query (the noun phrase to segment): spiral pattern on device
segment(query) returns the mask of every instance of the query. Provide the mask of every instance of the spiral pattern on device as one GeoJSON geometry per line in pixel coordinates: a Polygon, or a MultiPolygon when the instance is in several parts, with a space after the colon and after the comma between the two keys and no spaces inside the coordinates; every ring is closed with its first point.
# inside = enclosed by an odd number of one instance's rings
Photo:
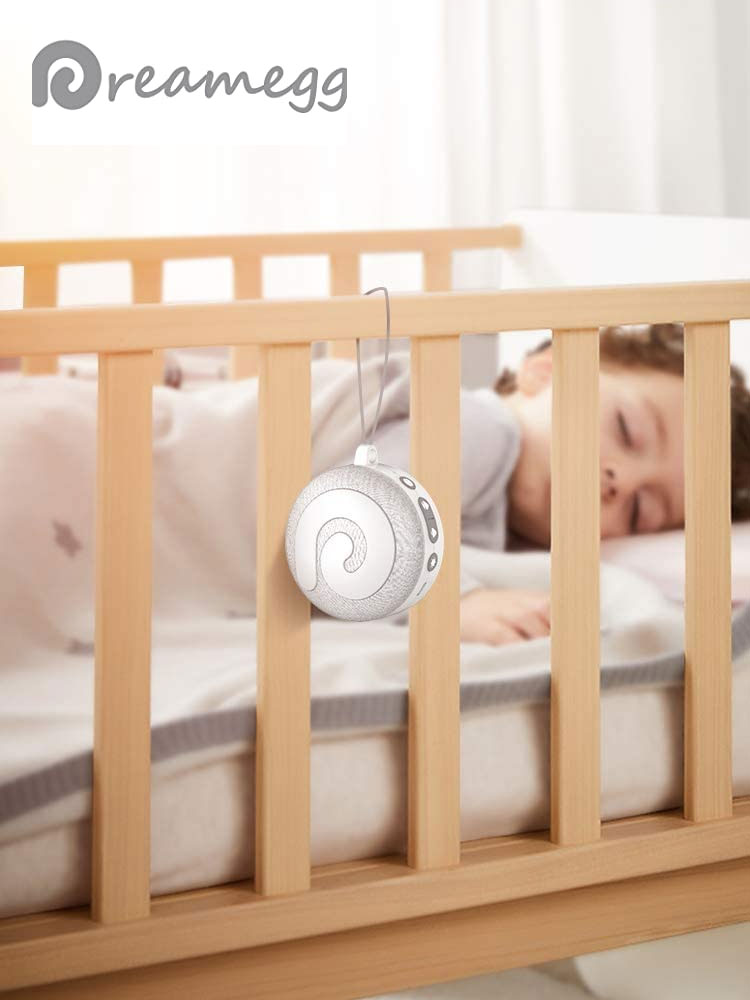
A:
{"type": "Polygon", "coordinates": [[[289,517],[286,536],[286,556],[295,580],[311,602],[322,611],[337,618],[360,621],[384,617],[396,611],[412,593],[425,564],[425,538],[419,512],[403,487],[375,467],[349,465],[327,471],[313,479],[298,496],[289,517]]]}

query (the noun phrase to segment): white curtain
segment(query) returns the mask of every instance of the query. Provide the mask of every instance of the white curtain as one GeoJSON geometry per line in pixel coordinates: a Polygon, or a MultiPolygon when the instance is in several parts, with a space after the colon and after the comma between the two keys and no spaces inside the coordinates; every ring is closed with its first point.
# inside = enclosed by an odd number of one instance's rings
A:
{"type": "MultiPolygon", "coordinates": [[[[448,121],[450,221],[466,225],[499,220],[515,208],[547,208],[688,215],[750,216],[750,3],[746,0],[513,0],[448,1],[444,4],[446,77],[453,82],[446,90],[445,113],[448,121]]],[[[747,368],[750,361],[750,343],[745,335],[733,343],[733,355],[747,368]]],[[[515,364],[520,343],[505,341],[504,360],[515,364]]],[[[491,283],[491,274],[486,269],[479,284],[491,283]]]]}
{"type": "Polygon", "coordinates": [[[557,208],[698,215],[750,215],[750,4],[745,0],[513,0],[468,2],[449,0],[444,5],[446,75],[457,83],[447,91],[450,215],[465,224],[500,218],[511,207],[557,208]]]}

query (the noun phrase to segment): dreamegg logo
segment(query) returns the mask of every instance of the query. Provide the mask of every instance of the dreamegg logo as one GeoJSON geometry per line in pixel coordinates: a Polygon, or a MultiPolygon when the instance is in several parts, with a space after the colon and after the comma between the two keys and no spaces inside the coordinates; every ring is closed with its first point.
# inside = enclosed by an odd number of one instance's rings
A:
{"type": "Polygon", "coordinates": [[[58,106],[71,111],[82,109],[97,98],[115,102],[120,94],[128,91],[136,97],[145,99],[200,94],[208,100],[221,92],[227,95],[261,95],[273,99],[287,98],[289,108],[304,115],[317,107],[328,112],[340,111],[347,102],[347,67],[335,68],[324,77],[316,67],[306,67],[290,80],[281,66],[270,66],[262,79],[251,80],[251,74],[244,70],[232,75],[225,71],[208,70],[198,75],[182,64],[160,79],[153,65],[146,65],[134,72],[107,73],[105,88],[101,86],[105,79],[100,62],[92,50],[78,41],[60,39],[45,46],[35,55],[32,64],[32,105],[38,108],[44,107],[50,99],[58,106]],[[74,63],[76,70],[69,65],[55,66],[61,62],[74,63]]]}

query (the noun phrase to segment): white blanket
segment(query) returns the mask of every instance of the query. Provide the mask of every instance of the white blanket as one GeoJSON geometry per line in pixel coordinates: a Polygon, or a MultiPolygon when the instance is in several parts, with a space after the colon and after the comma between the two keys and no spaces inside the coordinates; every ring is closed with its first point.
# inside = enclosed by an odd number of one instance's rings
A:
{"type": "MultiPolygon", "coordinates": [[[[30,642],[45,641],[51,648],[74,639],[84,643],[92,637],[92,609],[97,397],[97,383],[60,376],[0,375],[0,527],[4,568],[0,584],[1,664],[26,656],[30,642]]],[[[159,617],[184,617],[197,614],[251,613],[255,606],[255,570],[257,379],[219,384],[187,394],[159,386],[153,392],[154,548],[154,614],[159,617]]],[[[313,473],[351,460],[360,438],[359,413],[352,364],[329,359],[313,365],[313,473]]],[[[404,416],[408,403],[408,355],[391,358],[380,422],[404,416]]],[[[376,358],[363,371],[367,421],[372,421],[382,363],[376,358]]]]}
{"type": "MultiPolygon", "coordinates": [[[[30,581],[22,656],[1,661],[0,673],[3,695],[0,705],[0,783],[90,748],[93,698],[93,650],[90,631],[77,631],[67,624],[64,610],[44,629],[30,581]]],[[[175,616],[157,615],[153,627],[152,674],[152,721],[155,725],[186,716],[250,704],[255,701],[255,621],[230,607],[220,612],[175,616]]],[[[407,628],[386,622],[346,623],[320,618],[312,622],[312,697],[406,689],[408,672],[407,628]]],[[[614,567],[602,567],[602,655],[605,663],[621,663],[680,648],[682,617],[657,591],[634,575],[614,567]]],[[[499,648],[467,643],[462,648],[462,682],[483,681],[549,667],[549,641],[545,639],[499,648]]],[[[493,554],[465,547],[462,554],[474,573],[486,586],[546,587],[549,580],[549,557],[545,554],[493,554]]],[[[86,623],[91,611],[84,594],[78,594],[79,622],[86,623]]],[[[22,631],[18,621],[11,623],[18,636],[22,631]]],[[[64,591],[60,604],[72,598],[64,591]]]]}
{"type": "MultiPolygon", "coordinates": [[[[253,755],[247,739],[164,758],[152,768],[152,894],[172,892],[246,878],[252,873],[253,755]]],[[[402,727],[314,733],[311,760],[311,853],[315,865],[393,853],[405,849],[406,743],[402,727]]],[[[548,705],[543,698],[507,701],[463,714],[461,730],[461,834],[464,841],[546,827],[548,820],[548,705]]],[[[605,685],[602,698],[602,817],[606,819],[678,806],[681,797],[682,687],[650,679],[627,667],[636,683],[605,685]]],[[[0,704],[0,785],[91,748],[93,655],[87,650],[68,652],[37,646],[20,665],[3,667],[0,682],[4,696],[0,704]]],[[[244,717],[255,693],[255,620],[205,616],[188,620],[156,620],[151,711],[155,722],[234,707],[244,717]]],[[[85,903],[88,894],[90,779],[86,772],[76,790],[0,825],[0,916],[85,903]]],[[[337,693],[404,691],[407,680],[407,629],[382,622],[358,625],[318,619],[312,629],[312,687],[315,698],[337,693]]],[[[630,574],[606,566],[603,570],[602,649],[608,662],[670,648],[680,633],[679,615],[659,603],[658,594],[630,574]]],[[[498,650],[477,645],[462,646],[462,683],[490,682],[549,670],[549,640],[537,640],[498,650]]],[[[546,556],[500,557],[472,551],[473,568],[489,584],[544,585],[550,564],[546,556]]],[[[734,710],[735,794],[750,793],[750,729],[742,723],[750,709],[750,669],[736,672],[734,710]]]]}
{"type": "MultiPolygon", "coordinates": [[[[0,535],[4,570],[0,576],[0,677],[2,682],[0,782],[90,746],[93,633],[93,557],[96,385],[63,377],[0,376],[0,535]]],[[[154,393],[154,580],[153,723],[255,699],[253,614],[255,603],[255,381],[225,384],[190,395],[158,387],[154,393]]],[[[320,620],[314,622],[312,694],[375,691],[406,684],[406,631],[386,622],[348,625],[320,620]]],[[[633,661],[682,647],[682,615],[651,586],[633,574],[607,566],[602,577],[602,662],[633,661]]],[[[488,586],[547,587],[549,564],[546,554],[493,554],[463,547],[462,566],[488,586]]],[[[463,648],[462,677],[464,681],[503,674],[508,668],[548,666],[547,640],[497,650],[476,645],[463,648]]],[[[336,390],[336,365],[322,369],[328,388],[316,395],[313,429],[340,427],[355,441],[358,433],[357,412],[347,394],[336,390]]],[[[316,465],[323,467],[338,446],[320,445],[316,465]]]]}
{"type": "MultiPolygon", "coordinates": [[[[0,388],[0,530],[3,558],[0,593],[0,786],[91,749],[93,725],[93,511],[95,387],[69,379],[6,377],[0,388]]],[[[198,394],[155,392],[155,568],[152,689],[152,724],[253,704],[255,694],[254,509],[252,493],[255,447],[248,392],[239,383],[198,394]]],[[[682,613],[639,577],[622,569],[602,566],[602,675],[613,680],[603,699],[603,816],[607,818],[668,807],[679,801],[681,739],[680,694],[673,675],[647,674],[635,668],[607,673],[607,665],[626,663],[681,649],[682,613]]],[[[242,746],[210,746],[161,763],[154,768],[154,893],[213,883],[248,873],[248,741],[242,746]],[[175,842],[175,808],[185,809],[193,792],[201,796],[200,814],[211,817],[210,829],[187,832],[191,821],[184,816],[181,854],[175,842]],[[222,829],[227,850],[213,850],[222,829]],[[228,786],[244,790],[236,802],[228,786]]],[[[403,735],[397,728],[377,735],[317,734],[313,751],[313,859],[319,864],[397,850],[403,833],[403,735]],[[367,802],[347,791],[366,774],[367,802]]],[[[470,839],[544,826],[547,807],[547,726],[543,687],[465,718],[462,728],[462,836],[470,839]]],[[[0,827],[0,884],[10,909],[65,905],[86,897],[82,871],[65,860],[73,850],[86,857],[89,790],[12,819],[0,827]]],[[[315,699],[348,693],[368,695],[407,689],[408,630],[388,622],[351,624],[316,618],[312,628],[312,691],[315,699]]],[[[543,639],[498,649],[472,644],[462,646],[462,685],[549,675],[549,640],[543,639]]],[[[546,587],[550,578],[547,554],[496,554],[464,547],[461,561],[485,586],[546,587]]],[[[750,708],[750,671],[736,669],[734,712],[735,793],[750,793],[750,729],[740,723],[750,708]]]]}

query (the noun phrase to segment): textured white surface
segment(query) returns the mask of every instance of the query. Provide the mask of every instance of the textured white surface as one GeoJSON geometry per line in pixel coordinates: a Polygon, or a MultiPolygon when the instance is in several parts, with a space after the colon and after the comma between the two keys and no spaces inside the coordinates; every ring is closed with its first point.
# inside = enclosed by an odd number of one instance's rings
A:
{"type": "Polygon", "coordinates": [[[352,600],[365,599],[380,589],[389,576],[395,557],[395,540],[388,518],[380,505],[365,494],[354,489],[332,488],[314,498],[302,511],[294,533],[294,566],[298,583],[305,592],[314,590],[317,583],[316,557],[319,532],[326,523],[340,518],[354,523],[362,533],[364,544],[361,556],[358,544],[349,536],[340,532],[332,536],[321,555],[321,570],[327,582],[341,595],[352,600]],[[347,574],[346,561],[353,557],[359,565],[347,574]]]}
{"type": "Polygon", "coordinates": [[[335,618],[354,621],[370,621],[403,612],[427,594],[439,572],[443,551],[442,523],[433,497],[407,471],[382,464],[366,465],[355,463],[324,471],[304,487],[294,503],[287,524],[285,545],[288,565],[298,585],[314,606],[335,618]]]}

